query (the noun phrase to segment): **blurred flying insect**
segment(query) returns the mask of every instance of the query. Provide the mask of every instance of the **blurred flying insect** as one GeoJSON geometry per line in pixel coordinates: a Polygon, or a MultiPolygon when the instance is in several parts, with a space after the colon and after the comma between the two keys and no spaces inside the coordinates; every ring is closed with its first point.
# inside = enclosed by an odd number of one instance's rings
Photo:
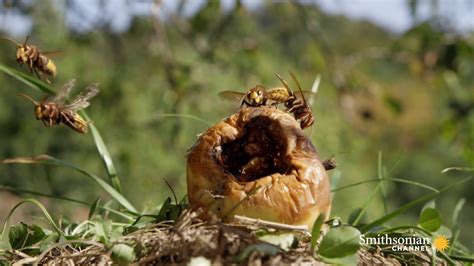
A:
{"type": "Polygon", "coordinates": [[[25,41],[22,45],[14,40],[7,37],[0,37],[13,43],[17,46],[16,55],[16,61],[21,65],[26,64],[31,72],[36,74],[39,79],[43,79],[49,84],[51,84],[47,76],[54,78],[57,74],[57,70],[56,66],[51,59],[50,59],[45,55],[49,54],[58,53],[58,51],[50,52],[43,52],[35,46],[27,44],[29,37],[28,35],[25,41]]]}
{"type": "Polygon", "coordinates": [[[300,120],[300,125],[302,129],[312,126],[315,120],[310,107],[307,103],[304,94],[298,81],[294,74],[290,72],[292,78],[296,84],[301,94],[301,98],[296,96],[292,91],[287,83],[279,74],[275,73],[275,74],[285,87],[290,95],[284,103],[285,107],[287,107],[287,112],[293,113],[296,120],[300,120]]]}
{"type": "Polygon", "coordinates": [[[51,127],[62,123],[79,133],[83,134],[87,133],[89,121],[85,120],[76,112],[89,106],[89,100],[99,93],[98,84],[91,84],[78,95],[67,105],[66,101],[74,86],[76,80],[71,80],[60,89],[55,96],[45,96],[39,103],[26,94],[18,94],[26,98],[35,104],[34,112],[37,120],[41,120],[46,127],[51,127]]]}

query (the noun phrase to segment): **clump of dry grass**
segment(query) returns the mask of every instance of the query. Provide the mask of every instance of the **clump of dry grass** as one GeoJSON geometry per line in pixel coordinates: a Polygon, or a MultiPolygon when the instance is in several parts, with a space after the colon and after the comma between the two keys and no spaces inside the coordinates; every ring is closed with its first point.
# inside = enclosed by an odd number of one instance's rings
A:
{"type": "MultiPolygon", "coordinates": [[[[122,237],[117,241],[134,247],[136,256],[133,263],[148,265],[161,264],[184,264],[189,262],[191,258],[204,257],[211,261],[213,265],[226,265],[230,263],[243,262],[247,264],[272,265],[283,263],[310,263],[314,264],[319,262],[311,254],[309,243],[309,237],[297,232],[302,238],[297,248],[287,252],[280,252],[276,255],[270,256],[257,252],[253,252],[247,257],[240,256],[249,245],[262,243],[269,244],[258,239],[252,226],[223,223],[217,220],[205,222],[199,219],[197,212],[185,211],[176,223],[165,222],[153,224],[122,237]]],[[[54,245],[37,257],[30,257],[24,254],[16,254],[12,262],[45,264],[52,265],[111,265],[113,262],[112,253],[99,243],[85,240],[66,242],[54,245]]]]}
{"type": "MultiPolygon", "coordinates": [[[[248,265],[275,265],[288,264],[299,265],[303,264],[318,265],[325,264],[318,260],[311,250],[310,237],[308,233],[300,230],[292,231],[298,240],[296,245],[287,251],[259,239],[256,232],[263,230],[277,231],[264,225],[248,225],[223,223],[217,219],[207,221],[203,221],[198,218],[199,212],[193,212],[186,210],[175,223],[168,221],[149,225],[122,237],[116,242],[115,246],[120,243],[133,248],[135,256],[132,264],[145,265],[178,265],[190,263],[191,258],[204,257],[213,265],[226,265],[234,263],[242,263],[248,265]],[[264,248],[259,250],[248,247],[263,245],[278,252],[272,254],[264,248]]],[[[88,240],[74,240],[61,242],[51,246],[40,255],[31,257],[18,251],[10,254],[12,263],[31,263],[45,265],[112,265],[121,262],[103,244],[88,240]]],[[[361,248],[358,253],[359,265],[376,264],[402,265],[394,258],[386,258],[383,253],[361,248]]],[[[414,260],[421,263],[426,262],[427,254],[413,254],[414,260]]]]}

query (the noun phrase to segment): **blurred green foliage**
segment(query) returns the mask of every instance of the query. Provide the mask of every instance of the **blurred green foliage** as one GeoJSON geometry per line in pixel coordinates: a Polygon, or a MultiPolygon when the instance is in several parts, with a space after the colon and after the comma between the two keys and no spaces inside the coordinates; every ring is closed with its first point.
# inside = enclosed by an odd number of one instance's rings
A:
{"type": "MultiPolygon", "coordinates": [[[[91,83],[99,82],[101,91],[87,111],[100,131],[114,159],[126,196],[135,206],[144,208],[158,205],[171,194],[162,179],[167,179],[180,197],[186,194],[186,151],[195,141],[198,134],[214,123],[237,110],[239,105],[219,100],[217,93],[222,90],[244,91],[258,84],[269,86],[280,85],[273,73],[280,73],[289,80],[288,70],[294,72],[308,90],[316,76],[321,73],[322,81],[312,107],[317,123],[308,131],[323,160],[334,154],[339,166],[331,172],[333,185],[339,186],[377,177],[377,153],[383,152],[385,177],[410,179],[437,187],[451,183],[463,176],[457,172],[441,173],[442,169],[452,166],[474,166],[474,34],[456,35],[438,28],[430,23],[420,23],[403,35],[395,35],[368,22],[350,20],[344,17],[327,15],[315,6],[292,3],[265,3],[260,9],[251,11],[239,4],[227,13],[221,13],[219,1],[211,1],[190,18],[171,13],[164,22],[153,16],[134,17],[129,29],[124,32],[114,32],[107,23],[98,23],[91,31],[79,32],[64,25],[65,8],[73,10],[74,5],[54,6],[52,1],[36,1],[30,6],[8,6],[26,14],[34,21],[30,41],[44,50],[62,50],[64,54],[53,58],[59,69],[58,77],[52,84],[57,88],[74,77],[80,90],[91,83]]],[[[0,75],[0,128],[0,153],[2,158],[46,154],[72,162],[100,176],[106,175],[90,134],[80,135],[63,126],[48,129],[34,119],[33,106],[16,93],[32,94],[25,86],[5,75],[0,75]]],[[[93,202],[99,189],[69,170],[39,166],[9,165],[0,167],[0,184],[93,202]]],[[[473,182],[444,195],[438,205],[442,212],[450,213],[460,198],[465,197],[468,203],[460,217],[461,227],[474,228],[473,182]]],[[[376,184],[367,184],[333,196],[333,214],[348,218],[352,210],[363,205],[376,184]]],[[[420,189],[396,183],[389,183],[384,186],[388,208],[395,208],[423,193],[420,189]]],[[[13,45],[3,41],[0,45],[0,60],[5,65],[16,66],[13,45]]],[[[78,209],[66,208],[70,203],[61,204],[56,202],[51,207],[57,215],[72,216],[78,209]]],[[[385,213],[382,199],[373,203],[367,214],[371,220],[385,213]]],[[[463,236],[468,246],[473,247],[474,232],[465,229],[463,236]]],[[[416,221],[419,210],[413,210],[394,223],[405,220],[416,221]]],[[[33,94],[38,99],[43,95],[33,94]]]]}

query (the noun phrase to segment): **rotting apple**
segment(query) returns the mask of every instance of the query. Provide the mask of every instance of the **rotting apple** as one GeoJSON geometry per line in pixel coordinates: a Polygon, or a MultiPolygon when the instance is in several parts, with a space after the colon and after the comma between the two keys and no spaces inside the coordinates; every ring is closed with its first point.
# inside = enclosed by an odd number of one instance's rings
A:
{"type": "Polygon", "coordinates": [[[329,177],[310,139],[305,135],[298,122],[288,113],[269,107],[256,107],[254,108],[245,108],[218,123],[199,136],[198,141],[189,149],[187,157],[187,185],[189,202],[192,208],[203,208],[206,214],[212,213],[225,220],[229,220],[235,215],[241,215],[253,218],[294,225],[307,225],[310,229],[321,212],[328,217],[331,205],[329,177]]]}

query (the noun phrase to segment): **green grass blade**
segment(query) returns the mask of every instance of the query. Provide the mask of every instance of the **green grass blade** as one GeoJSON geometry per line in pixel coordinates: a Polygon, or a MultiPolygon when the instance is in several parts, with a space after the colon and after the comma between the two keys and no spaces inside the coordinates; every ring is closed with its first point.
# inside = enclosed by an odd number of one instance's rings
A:
{"type": "Polygon", "coordinates": [[[396,232],[402,230],[410,230],[408,229],[420,231],[429,236],[432,236],[432,233],[422,228],[417,226],[405,225],[404,226],[400,226],[388,228],[377,232],[378,233],[382,234],[385,233],[396,232]]]}
{"type": "Polygon", "coordinates": [[[456,243],[460,234],[460,230],[457,228],[455,228],[453,233],[453,238],[452,236],[451,243],[452,243],[449,247],[447,251],[448,254],[451,255],[453,251],[454,245],[454,243],[456,243]]]}
{"type": "Polygon", "coordinates": [[[320,213],[318,217],[314,223],[313,226],[311,233],[311,239],[310,244],[311,242],[311,248],[312,252],[314,252],[316,245],[321,233],[321,229],[325,219],[326,215],[327,214],[321,213],[320,213]]]}
{"type": "Polygon", "coordinates": [[[8,191],[11,192],[29,194],[42,197],[50,198],[67,201],[84,205],[90,205],[86,202],[66,197],[59,196],[47,194],[35,191],[12,187],[0,185],[0,190],[8,191]]]}
{"type": "MultiPolygon", "coordinates": [[[[384,177],[384,170],[382,162],[382,152],[379,152],[378,155],[378,174],[377,176],[379,180],[382,180],[384,177]]],[[[384,213],[387,214],[388,212],[388,210],[386,196],[385,190],[383,185],[381,181],[380,184],[380,190],[383,202],[384,209],[384,213]]]]}
{"type": "Polygon", "coordinates": [[[434,192],[430,194],[424,196],[412,201],[402,206],[393,212],[378,219],[373,222],[362,227],[361,230],[364,233],[376,226],[382,225],[384,223],[390,220],[404,212],[419,204],[421,204],[429,201],[433,199],[438,195],[443,192],[453,187],[462,183],[464,183],[470,180],[471,178],[469,177],[457,182],[444,187],[437,192],[434,192]]]}
{"type": "Polygon", "coordinates": [[[438,192],[438,189],[432,187],[421,183],[409,180],[397,178],[378,178],[376,179],[372,179],[358,182],[344,186],[337,188],[331,190],[331,192],[335,192],[338,191],[357,186],[362,184],[374,182],[386,181],[399,182],[421,187],[430,190],[434,192],[438,192]]]}
{"type": "Polygon", "coordinates": [[[381,183],[382,185],[381,181],[376,187],[374,191],[371,194],[361,210],[358,214],[353,223],[354,227],[355,225],[356,227],[360,220],[363,216],[372,201],[374,197],[378,192],[378,191],[381,187],[381,183]]]}
{"type": "Polygon", "coordinates": [[[431,255],[431,264],[429,265],[433,266],[437,266],[436,265],[437,258],[436,251],[433,246],[431,249],[432,250],[431,255]]]}
{"type": "Polygon", "coordinates": [[[474,263],[474,257],[461,256],[457,255],[450,255],[449,257],[452,259],[459,261],[467,262],[470,263],[474,263]]]}
{"type": "MultiPolygon", "coordinates": [[[[0,186],[0,190],[33,195],[43,197],[50,198],[58,200],[62,200],[67,201],[73,203],[80,204],[86,206],[91,206],[91,204],[87,202],[71,198],[54,195],[47,194],[35,191],[18,188],[16,188],[5,186],[0,186]]],[[[99,209],[105,210],[110,212],[116,215],[124,218],[133,222],[134,218],[116,210],[109,208],[105,206],[98,206],[99,209]]]]}
{"type": "Polygon", "coordinates": [[[115,200],[128,211],[133,213],[137,213],[136,209],[131,205],[125,197],[124,197],[116,190],[106,182],[99,177],[87,171],[82,169],[74,164],[52,157],[48,155],[40,155],[33,157],[21,157],[9,159],[6,159],[1,162],[4,164],[8,163],[39,164],[44,164],[64,167],[72,169],[83,174],[88,177],[97,184],[103,189],[115,200]]]}
{"type": "Polygon", "coordinates": [[[442,174],[443,172],[443,174],[450,171],[456,171],[473,172],[474,170],[474,168],[466,167],[448,167],[450,168],[446,168],[441,171],[442,174]]]}
{"type": "Polygon", "coordinates": [[[53,90],[45,83],[33,76],[16,70],[7,66],[0,64],[0,71],[1,71],[7,74],[21,82],[26,85],[38,91],[40,91],[47,94],[55,94],[54,90],[53,90]]]}
{"type": "MultiPolygon", "coordinates": [[[[439,252],[441,256],[442,257],[447,261],[449,265],[457,265],[456,262],[452,260],[452,258],[445,253],[443,252],[439,252]]],[[[436,252],[433,252],[433,254],[436,254],[436,252]]],[[[432,264],[435,265],[437,264],[432,264]]]]}
{"type": "Polygon", "coordinates": [[[65,235],[62,231],[56,224],[44,206],[40,202],[35,199],[25,199],[16,204],[10,211],[5,220],[3,226],[2,232],[0,236],[0,240],[3,236],[6,231],[7,226],[10,218],[11,216],[18,207],[26,203],[32,203],[41,209],[45,217],[59,235],[65,235]]]}
{"type": "MultiPolygon", "coordinates": [[[[92,122],[89,126],[96,146],[96,147],[102,160],[109,178],[113,186],[119,193],[123,193],[120,181],[117,175],[116,169],[110,154],[97,128],[96,128],[92,122]]],[[[87,120],[91,120],[85,111],[79,111],[83,117],[87,120]]]]}
{"type": "Polygon", "coordinates": [[[95,213],[98,207],[100,207],[100,202],[101,198],[100,197],[96,197],[98,198],[91,204],[88,215],[88,220],[90,220],[93,216],[95,213]]]}
{"type": "Polygon", "coordinates": [[[466,201],[465,198],[461,198],[456,205],[453,211],[452,218],[452,225],[453,227],[457,226],[458,222],[458,220],[460,212],[466,201]]]}

